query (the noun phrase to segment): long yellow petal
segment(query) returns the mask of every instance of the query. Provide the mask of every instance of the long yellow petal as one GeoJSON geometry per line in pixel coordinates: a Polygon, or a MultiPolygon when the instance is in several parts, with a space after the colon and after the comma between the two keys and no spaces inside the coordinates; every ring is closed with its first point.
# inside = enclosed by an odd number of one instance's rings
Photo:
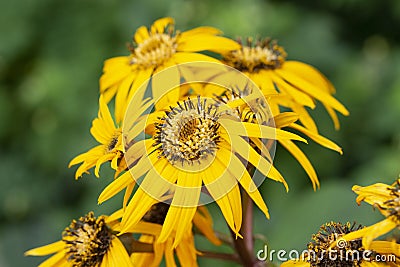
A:
{"type": "Polygon", "coordinates": [[[180,33],[180,38],[185,39],[187,39],[197,35],[199,34],[218,35],[223,33],[218,29],[213,27],[206,26],[202,26],[180,33]]]}
{"type": "Polygon", "coordinates": [[[290,125],[290,127],[303,133],[322,146],[323,146],[329,149],[334,150],[340,153],[341,154],[343,154],[342,148],[330,140],[320,135],[308,130],[305,128],[295,123],[294,123],[290,125]]]}
{"type": "MultiPolygon", "coordinates": [[[[204,183],[211,196],[217,203],[229,227],[238,234],[240,227],[240,225],[238,226],[234,218],[234,213],[232,205],[229,196],[229,192],[233,190],[233,186],[237,188],[236,191],[238,190],[238,186],[236,184],[236,182],[232,176],[227,172],[224,173],[223,176],[218,177],[213,173],[208,170],[205,172],[210,174],[208,175],[204,175],[203,180],[204,183]]],[[[215,165],[220,164],[219,162],[216,162],[215,165]]]]}
{"type": "Polygon", "coordinates": [[[311,97],[305,93],[295,88],[290,84],[289,84],[272,70],[267,70],[269,71],[264,71],[266,72],[271,76],[273,81],[276,85],[277,86],[279,91],[283,92],[287,95],[291,96],[295,102],[313,109],[315,108],[315,103],[311,97]]]}
{"type": "Polygon", "coordinates": [[[219,36],[215,36],[207,34],[198,34],[194,36],[190,36],[190,38],[179,38],[178,43],[177,50],[180,51],[188,52],[207,51],[205,50],[214,51],[230,51],[239,49],[240,45],[236,42],[230,39],[223,37],[219,36]]]}
{"type": "Polygon", "coordinates": [[[335,89],[331,82],[319,71],[315,68],[310,65],[297,61],[287,61],[283,64],[282,68],[286,70],[290,71],[300,76],[304,79],[310,82],[314,83],[319,87],[327,92],[331,93],[335,93],[335,89]]]}
{"type": "Polygon", "coordinates": [[[272,139],[278,140],[283,139],[288,139],[301,141],[307,143],[305,139],[293,133],[272,127],[263,125],[245,122],[238,122],[228,119],[220,119],[219,121],[223,127],[227,130],[228,133],[234,134],[246,137],[246,136],[250,137],[254,137],[272,139]]]}
{"type": "Polygon", "coordinates": [[[320,187],[320,184],[316,173],[315,170],[305,154],[291,141],[289,140],[279,140],[280,144],[294,156],[298,162],[299,162],[310,178],[310,179],[312,183],[314,191],[315,190],[320,187]]]}
{"type": "Polygon", "coordinates": [[[165,244],[165,257],[166,267],[176,267],[176,265],[174,257],[174,249],[175,247],[173,245],[172,238],[171,238],[167,240],[165,244]]]}
{"type": "MultiPolygon", "coordinates": [[[[282,183],[285,187],[288,192],[288,186],[286,182],[279,172],[277,173],[272,170],[273,165],[255,151],[242,137],[231,136],[235,152],[239,154],[242,158],[248,161],[264,175],[269,178],[282,183]]],[[[231,159],[233,164],[231,165],[235,168],[237,168],[237,171],[235,171],[235,174],[240,175],[244,172],[239,172],[237,165],[241,161],[233,155],[231,159]]],[[[225,149],[221,149],[222,153],[225,149]]],[[[255,190],[255,188],[249,190],[255,190]]],[[[242,168],[243,164],[242,165],[240,168],[242,168]]]]}
{"type": "Polygon", "coordinates": [[[315,133],[318,133],[317,125],[315,123],[313,119],[310,115],[305,107],[301,105],[296,103],[292,103],[289,107],[296,113],[299,115],[299,120],[306,128],[315,133]]]}
{"type": "Polygon", "coordinates": [[[120,240],[116,237],[114,237],[111,242],[111,243],[110,247],[106,255],[110,256],[109,259],[111,258],[111,261],[109,261],[110,267],[121,267],[119,266],[133,267],[133,265],[127,252],[124,246],[120,240]]]}
{"type": "Polygon", "coordinates": [[[172,66],[158,72],[153,76],[151,81],[153,97],[156,101],[155,106],[157,110],[161,109],[166,108],[171,105],[175,105],[179,100],[180,92],[180,86],[179,88],[181,76],[180,75],[179,70],[176,66],[172,66]]]}
{"type": "Polygon", "coordinates": [[[55,253],[64,249],[66,245],[67,244],[63,241],[61,240],[56,242],[43,246],[29,250],[24,253],[25,256],[43,256],[55,253]]]}
{"type": "Polygon", "coordinates": [[[117,178],[111,183],[103,190],[98,198],[98,204],[100,204],[104,202],[114,196],[125,188],[131,184],[134,184],[135,182],[131,175],[129,171],[127,171],[119,177],[117,178]]]}
{"type": "Polygon", "coordinates": [[[328,93],[320,89],[314,85],[298,76],[288,71],[285,71],[281,69],[275,69],[276,73],[282,77],[290,83],[294,85],[302,91],[307,93],[316,99],[317,99],[323,103],[329,104],[330,106],[338,111],[344,115],[349,115],[348,110],[341,103],[328,93]]]}
{"type": "Polygon", "coordinates": [[[282,128],[287,126],[293,123],[299,119],[299,115],[294,112],[283,112],[285,113],[278,114],[278,115],[274,117],[275,125],[276,128],[282,128]]]}

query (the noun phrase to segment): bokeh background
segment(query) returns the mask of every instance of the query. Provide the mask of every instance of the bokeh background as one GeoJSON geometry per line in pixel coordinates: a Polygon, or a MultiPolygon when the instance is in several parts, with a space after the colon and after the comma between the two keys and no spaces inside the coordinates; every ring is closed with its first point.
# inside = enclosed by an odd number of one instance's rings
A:
{"type": "MultiPolygon", "coordinates": [[[[74,168],[68,169],[67,165],[71,158],[96,144],[89,132],[91,121],[97,114],[98,84],[104,59],[128,53],[126,46],[138,26],[151,24],[155,19],[165,16],[173,16],[180,30],[203,25],[218,27],[229,37],[248,36],[272,37],[285,47],[290,59],[304,61],[320,69],[337,87],[337,97],[350,109],[351,117],[340,117],[342,128],[337,132],[321,105],[312,113],[323,134],[333,139],[343,147],[343,156],[313,144],[302,146],[317,170],[321,183],[321,189],[314,192],[304,172],[290,155],[278,147],[275,163],[289,182],[290,190],[287,194],[282,186],[268,181],[263,184],[262,191],[270,209],[271,220],[267,221],[256,211],[255,231],[265,236],[271,249],[304,249],[312,233],[316,232],[321,224],[328,221],[355,221],[367,225],[377,221],[382,217],[368,205],[357,206],[351,188],[353,184],[365,185],[379,181],[391,183],[400,174],[400,30],[400,0],[377,1],[354,0],[302,1],[288,0],[214,1],[210,0],[140,1],[75,0],[65,1],[43,0],[24,0],[12,1],[0,0],[0,7],[0,231],[0,267],[35,266],[45,258],[24,257],[23,252],[30,248],[58,240],[62,231],[72,218],[78,217],[93,209],[96,214],[112,212],[120,203],[120,197],[98,207],[96,200],[99,193],[113,179],[107,167],[103,167],[100,180],[89,174],[78,181],[74,180],[74,168]]],[[[218,210],[211,206],[216,227],[223,232],[228,231],[218,210]]],[[[214,249],[199,238],[198,244],[201,249],[214,249]]],[[[201,259],[201,265],[207,266],[211,261],[201,259]]],[[[220,266],[231,266],[231,263],[219,262],[220,266]]],[[[262,249],[262,242],[258,242],[255,248],[262,249]]],[[[217,248],[226,252],[230,249],[217,248]]]]}

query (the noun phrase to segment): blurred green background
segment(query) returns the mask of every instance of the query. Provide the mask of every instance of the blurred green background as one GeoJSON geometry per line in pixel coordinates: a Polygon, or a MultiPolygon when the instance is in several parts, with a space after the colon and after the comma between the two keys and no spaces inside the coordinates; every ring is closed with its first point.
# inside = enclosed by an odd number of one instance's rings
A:
{"type": "MultiPolygon", "coordinates": [[[[342,156],[313,144],[302,146],[318,171],[322,189],[314,192],[303,170],[283,149],[278,148],[275,162],[289,183],[290,190],[287,194],[282,186],[267,180],[261,188],[270,210],[271,220],[267,221],[256,211],[255,231],[266,236],[271,249],[303,249],[313,233],[326,221],[356,221],[367,225],[379,220],[382,216],[367,205],[357,206],[351,188],[353,184],[365,185],[379,181],[391,183],[400,174],[400,30],[400,0],[377,1],[354,0],[302,1],[288,0],[214,1],[210,0],[142,1],[72,0],[68,1],[30,0],[7,1],[0,0],[0,156],[0,267],[35,266],[45,258],[23,257],[24,250],[58,240],[62,231],[72,218],[78,217],[93,209],[96,214],[112,212],[120,203],[120,197],[97,207],[97,196],[113,177],[107,167],[103,167],[101,180],[87,174],[79,181],[74,180],[74,169],[66,168],[71,158],[96,144],[89,132],[91,121],[97,114],[98,84],[104,59],[128,53],[126,47],[137,27],[150,24],[157,18],[170,15],[176,19],[177,28],[183,30],[202,25],[218,27],[229,37],[248,36],[271,36],[284,46],[290,59],[300,60],[315,66],[328,76],[338,90],[336,96],[350,109],[351,117],[340,117],[342,128],[337,133],[321,105],[313,114],[323,134],[333,139],[343,147],[344,152],[342,156]]],[[[217,228],[226,233],[224,221],[215,207],[211,207],[217,228]]],[[[198,240],[200,249],[213,249],[202,241],[198,240]]],[[[211,264],[209,260],[202,260],[201,265],[211,264]]],[[[233,264],[221,262],[221,266],[229,266],[233,264]]],[[[260,241],[255,248],[263,249],[260,241]]]]}

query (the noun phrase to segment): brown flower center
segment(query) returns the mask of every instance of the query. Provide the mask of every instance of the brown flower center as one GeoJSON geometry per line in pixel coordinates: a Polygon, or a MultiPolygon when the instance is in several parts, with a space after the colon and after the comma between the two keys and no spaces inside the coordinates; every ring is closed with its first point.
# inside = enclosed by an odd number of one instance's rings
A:
{"type": "MultiPolygon", "coordinates": [[[[223,60],[226,64],[235,68],[241,71],[250,72],[256,72],[262,69],[274,69],[278,68],[283,64],[285,60],[287,55],[283,47],[277,45],[277,43],[268,39],[253,41],[250,37],[247,40],[247,45],[242,45],[241,49],[233,51],[229,53],[224,56],[223,60]]],[[[241,40],[238,40],[239,43],[242,43],[241,40]]]]}
{"type": "Polygon", "coordinates": [[[166,61],[172,57],[172,55],[176,53],[177,45],[176,41],[176,37],[173,33],[173,27],[170,25],[166,28],[164,33],[150,33],[149,37],[141,43],[134,47],[130,47],[131,53],[131,57],[130,64],[136,64],[144,68],[156,67],[162,65],[166,61]]]}
{"type": "Polygon", "coordinates": [[[63,234],[63,240],[66,244],[68,252],[67,253],[68,260],[72,265],[74,267],[80,267],[99,266],[111,243],[112,235],[105,222],[103,217],[95,218],[92,211],[84,217],[82,217],[78,220],[73,220],[68,228],[66,228],[63,234]]]}
{"type": "Polygon", "coordinates": [[[200,161],[217,150],[217,144],[219,140],[219,135],[218,130],[220,126],[218,122],[219,115],[217,106],[212,104],[208,104],[205,98],[202,102],[199,96],[196,101],[188,99],[182,103],[178,103],[178,107],[173,108],[167,112],[165,117],[161,119],[161,122],[156,125],[157,133],[153,138],[155,139],[157,148],[160,152],[160,156],[163,156],[173,163],[178,162],[184,163],[187,162],[191,164],[195,161],[202,162],[200,161]]]}
{"type": "Polygon", "coordinates": [[[332,266],[339,267],[353,267],[360,266],[360,262],[363,260],[362,255],[364,250],[361,239],[357,239],[352,241],[346,241],[340,238],[346,234],[357,230],[363,228],[361,225],[347,223],[345,224],[331,222],[321,226],[319,232],[312,236],[312,240],[308,245],[308,257],[307,261],[309,262],[311,267],[328,267],[332,266]],[[338,241],[337,245],[332,249],[330,249],[331,244],[336,241],[338,241]]]}

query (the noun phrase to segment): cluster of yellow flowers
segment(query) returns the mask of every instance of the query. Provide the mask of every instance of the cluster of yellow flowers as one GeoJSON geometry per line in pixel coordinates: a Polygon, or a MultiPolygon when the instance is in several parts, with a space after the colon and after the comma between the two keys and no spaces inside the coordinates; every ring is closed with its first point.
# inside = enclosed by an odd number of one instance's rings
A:
{"type": "Polygon", "coordinates": [[[333,120],[335,128],[339,128],[337,112],[348,116],[348,110],[333,96],[335,89],[325,76],[309,65],[296,61],[288,61],[286,51],[274,41],[267,39],[232,40],[221,35],[221,31],[212,27],[200,27],[182,32],[175,30],[173,18],[160,18],[149,28],[143,26],[137,29],[128,55],[106,60],[100,82],[99,113],[92,123],[91,134],[100,144],[70,161],[70,166],[81,164],[76,171],[76,179],[94,167],[94,174],[99,178],[101,165],[109,161],[115,173],[114,179],[98,197],[99,204],[124,191],[123,203],[113,215],[96,217],[91,213],[72,222],[63,233],[61,241],[28,251],[26,255],[42,255],[56,253],[40,266],[158,266],[164,258],[167,266],[175,266],[175,252],[181,266],[197,266],[197,256],[211,256],[230,259],[246,265],[246,247],[235,246],[237,255],[208,254],[197,250],[194,245],[194,232],[204,235],[212,244],[220,245],[223,239],[214,232],[211,217],[205,204],[216,201],[232,233],[232,243],[249,238],[243,227],[247,220],[241,201],[255,203],[269,219],[268,209],[257,187],[262,183],[253,176],[256,171],[288,188],[287,182],[273,164],[275,142],[291,153],[309,176],[314,189],[319,188],[319,180],[311,163],[296,143],[311,140],[326,148],[342,153],[338,145],[321,135],[309,112],[320,102],[333,120]],[[109,106],[114,106],[114,115],[110,111],[109,106]]]}

